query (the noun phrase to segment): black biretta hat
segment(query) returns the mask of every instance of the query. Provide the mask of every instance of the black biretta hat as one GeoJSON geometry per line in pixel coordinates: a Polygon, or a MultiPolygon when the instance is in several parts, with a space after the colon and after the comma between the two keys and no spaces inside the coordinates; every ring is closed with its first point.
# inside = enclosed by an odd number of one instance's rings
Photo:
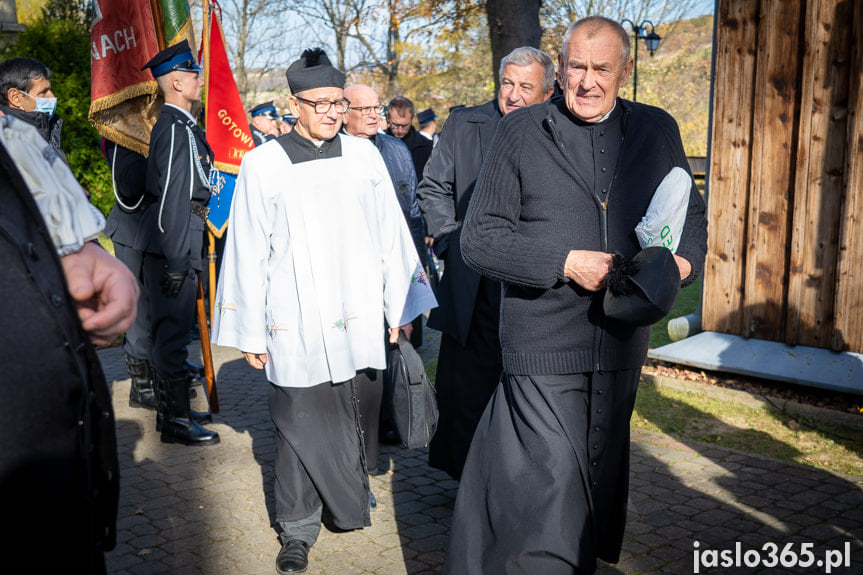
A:
{"type": "Polygon", "coordinates": [[[667,248],[660,246],[650,246],[645,248],[629,260],[619,254],[615,254],[611,270],[606,277],[607,290],[604,299],[603,305],[605,313],[608,317],[636,326],[647,326],[655,323],[670,312],[680,288],[680,272],[672,254],[667,248]]]}
{"type": "Polygon", "coordinates": [[[331,87],[344,88],[345,76],[341,71],[332,66],[325,52],[319,48],[312,48],[304,51],[299,59],[291,64],[286,71],[286,77],[291,93],[296,94],[311,89],[323,87],[331,87]]]}
{"type": "Polygon", "coordinates": [[[192,72],[203,72],[193,55],[190,47],[188,41],[184,39],[180,42],[169,47],[159,52],[142,67],[142,70],[150,68],[154,79],[176,70],[192,72]]]}

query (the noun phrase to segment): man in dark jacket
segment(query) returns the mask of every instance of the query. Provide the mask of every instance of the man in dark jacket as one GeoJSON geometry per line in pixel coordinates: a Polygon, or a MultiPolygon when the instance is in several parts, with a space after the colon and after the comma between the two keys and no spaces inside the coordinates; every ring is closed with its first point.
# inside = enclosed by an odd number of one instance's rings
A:
{"type": "MultiPolygon", "coordinates": [[[[0,546],[7,556],[26,556],[32,572],[61,571],[73,573],[105,573],[104,551],[114,548],[119,484],[114,418],[110,395],[92,342],[105,344],[124,331],[133,321],[138,290],[134,278],[125,266],[83,235],[74,242],[59,242],[55,227],[66,227],[70,232],[84,229],[70,224],[78,213],[74,207],[75,196],[86,202],[80,188],[67,190],[73,202],[61,210],[65,218],[44,218],[21,173],[43,174],[52,170],[53,161],[67,169],[57,156],[50,160],[49,146],[34,132],[33,137],[46,147],[36,154],[20,155],[0,144],[0,261],[0,313],[5,327],[0,331],[0,361],[4,367],[0,382],[0,501],[7,527],[0,546]],[[51,530],[50,554],[45,552],[44,530],[51,530]]],[[[54,195],[59,191],[54,186],[40,189],[40,194],[54,195]]],[[[55,208],[63,202],[56,197],[43,205],[55,208]]],[[[0,131],[6,132],[10,125],[0,118],[0,131]]]]}
{"type": "Polygon", "coordinates": [[[440,412],[438,427],[429,447],[429,465],[445,470],[454,478],[460,477],[474,430],[491,395],[498,383],[502,368],[498,333],[500,294],[500,282],[486,278],[464,264],[459,244],[462,223],[483,161],[488,152],[498,121],[508,112],[544,101],[551,95],[554,78],[554,63],[547,54],[531,47],[521,47],[502,59],[500,71],[500,90],[496,99],[479,106],[455,110],[447,120],[417,192],[437,256],[445,261],[444,274],[438,289],[439,308],[432,310],[427,326],[442,331],[436,385],[440,412]]]}
{"type": "MultiPolygon", "coordinates": [[[[633,67],[628,33],[615,21],[591,16],[573,24],[565,35],[559,60],[564,96],[509,115],[500,122],[466,216],[460,240],[465,261],[481,273],[504,283],[500,330],[505,374],[477,428],[457,496],[444,573],[566,573],[593,574],[597,558],[615,564],[622,544],[628,499],[629,423],[650,334],[649,326],[605,315],[605,282],[616,253],[630,259],[642,249],[635,232],[658,188],[672,172],[690,171],[675,120],[662,110],[616,98],[633,67]]],[[[706,251],[705,204],[691,178],[684,179],[686,219],[669,282],[675,288],[693,282],[701,272],[706,251]]]]}
{"type": "Polygon", "coordinates": [[[48,141],[62,160],[66,163],[66,157],[61,145],[61,132],[64,121],[55,114],[57,100],[51,89],[51,72],[43,63],[30,58],[16,57],[0,62],[0,111],[23,120],[34,126],[43,138],[48,141]]]}
{"type": "Polygon", "coordinates": [[[433,149],[433,143],[418,132],[413,125],[415,114],[415,107],[411,100],[403,96],[397,96],[390,101],[386,109],[387,133],[402,140],[407,145],[412,157],[418,181],[422,179],[425,166],[433,149]]]}
{"type": "Polygon", "coordinates": [[[200,426],[212,419],[209,413],[201,414],[191,411],[188,389],[187,348],[194,319],[197,284],[196,273],[204,270],[203,255],[207,209],[216,172],[213,167],[213,153],[191,113],[192,107],[200,101],[203,84],[199,68],[185,40],[160,52],[147,63],[165,98],[160,115],[151,133],[146,180],[145,210],[133,248],[144,251],[143,265],[144,293],[150,313],[151,357],[155,378],[157,416],[156,425],[163,442],[177,442],[189,445],[211,445],[219,442],[219,434],[200,426]]]}

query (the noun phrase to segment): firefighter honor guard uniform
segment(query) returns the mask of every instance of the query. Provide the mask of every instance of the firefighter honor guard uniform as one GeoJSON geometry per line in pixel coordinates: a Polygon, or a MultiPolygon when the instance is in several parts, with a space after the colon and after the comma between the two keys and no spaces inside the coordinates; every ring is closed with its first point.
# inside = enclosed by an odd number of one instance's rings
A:
{"type": "Polygon", "coordinates": [[[211,445],[219,442],[219,434],[201,426],[213,420],[210,414],[191,411],[186,362],[190,332],[194,325],[197,273],[203,271],[207,205],[218,174],[213,165],[213,153],[191,112],[200,103],[203,84],[200,69],[186,40],[157,53],[144,67],[150,69],[166,100],[151,134],[146,179],[145,210],[135,245],[144,252],[143,273],[143,295],[148,298],[151,329],[151,355],[155,376],[157,419],[156,426],[163,442],[176,442],[188,445],[211,445]]]}

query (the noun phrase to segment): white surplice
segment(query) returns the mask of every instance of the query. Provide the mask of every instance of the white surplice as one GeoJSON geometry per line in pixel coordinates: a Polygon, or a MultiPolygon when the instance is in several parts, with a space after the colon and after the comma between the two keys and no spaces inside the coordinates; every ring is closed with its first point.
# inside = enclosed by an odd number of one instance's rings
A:
{"type": "Polygon", "coordinates": [[[325,382],[341,382],[352,378],[359,369],[385,369],[384,318],[390,326],[403,326],[437,303],[419,260],[382,157],[370,141],[341,134],[342,156],[293,164],[277,140],[269,142],[247,153],[242,161],[231,206],[226,244],[216,294],[217,305],[212,322],[212,343],[254,353],[267,353],[266,374],[270,382],[282,387],[309,387],[325,382]]]}

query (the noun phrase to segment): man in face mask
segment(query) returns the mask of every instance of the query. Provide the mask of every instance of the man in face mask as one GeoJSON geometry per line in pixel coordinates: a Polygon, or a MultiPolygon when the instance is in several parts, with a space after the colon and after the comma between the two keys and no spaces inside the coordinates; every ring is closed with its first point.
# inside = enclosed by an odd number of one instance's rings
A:
{"type": "Polygon", "coordinates": [[[17,117],[34,126],[65,162],[66,158],[61,146],[61,132],[63,120],[55,114],[57,99],[51,89],[51,71],[39,61],[24,57],[14,57],[0,63],[0,109],[3,113],[17,117]]]}

